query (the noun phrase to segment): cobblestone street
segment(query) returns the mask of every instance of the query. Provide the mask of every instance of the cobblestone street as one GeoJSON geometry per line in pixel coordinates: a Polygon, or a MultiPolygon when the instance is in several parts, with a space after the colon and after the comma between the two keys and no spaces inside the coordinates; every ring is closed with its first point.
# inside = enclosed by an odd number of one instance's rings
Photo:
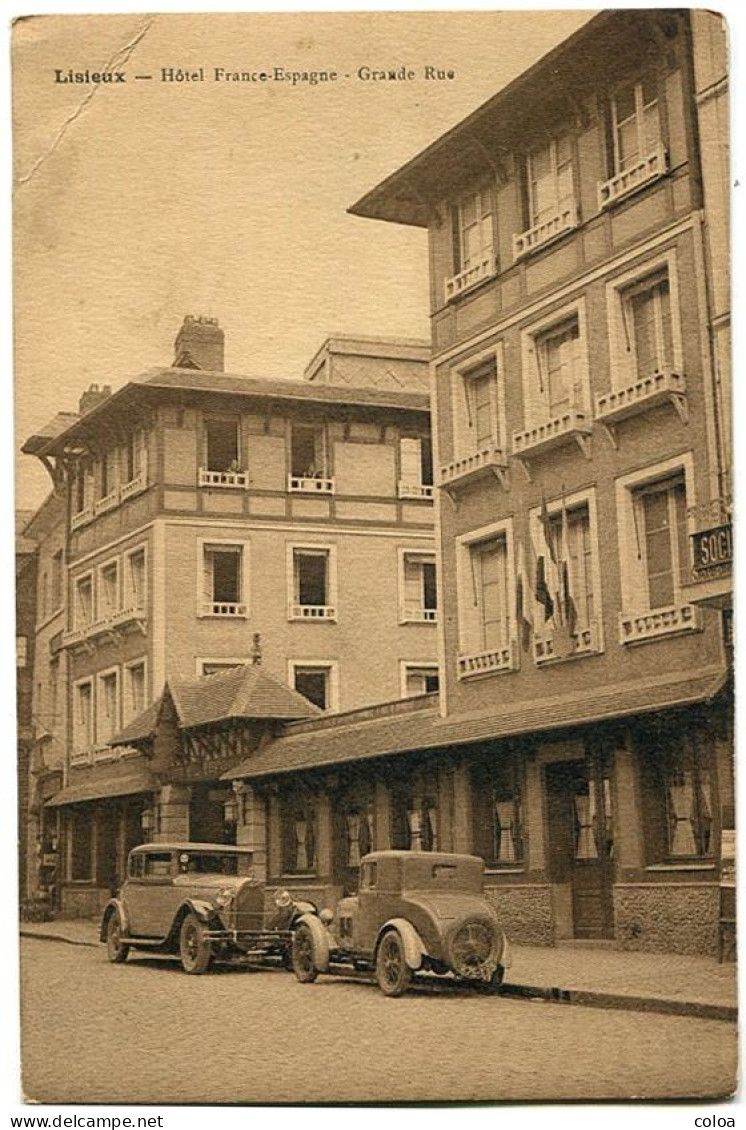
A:
{"type": "Polygon", "coordinates": [[[28,1098],[44,1102],[186,1102],[399,1101],[407,1099],[535,1099],[720,1096],[732,1089],[736,1062],[736,1028],[731,1023],[477,996],[465,992],[413,993],[401,999],[385,999],[374,986],[329,978],[304,986],[284,972],[228,968],[203,977],[186,977],[175,963],[139,956],[118,967],[107,963],[104,950],[22,939],[24,1090],[28,1098]]]}

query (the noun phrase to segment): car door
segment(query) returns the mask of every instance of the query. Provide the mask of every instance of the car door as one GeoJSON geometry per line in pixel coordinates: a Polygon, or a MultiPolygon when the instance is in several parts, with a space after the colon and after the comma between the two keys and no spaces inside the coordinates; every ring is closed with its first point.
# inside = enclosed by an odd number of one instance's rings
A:
{"type": "Polygon", "coordinates": [[[169,931],[183,892],[173,887],[174,864],[172,851],[154,851],[145,854],[140,874],[129,879],[127,885],[127,907],[131,935],[147,938],[163,938],[169,931]]]}

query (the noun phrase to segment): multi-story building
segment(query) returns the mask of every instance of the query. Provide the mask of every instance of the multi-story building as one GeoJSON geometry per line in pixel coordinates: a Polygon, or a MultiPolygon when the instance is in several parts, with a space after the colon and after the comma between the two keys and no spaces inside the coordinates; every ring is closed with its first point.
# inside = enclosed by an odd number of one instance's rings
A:
{"type": "Polygon", "coordinates": [[[37,543],[26,532],[25,528],[32,512],[18,511],[16,515],[15,566],[17,600],[16,621],[16,706],[17,728],[17,768],[18,788],[17,809],[19,848],[19,891],[21,899],[26,897],[28,881],[28,860],[24,840],[30,806],[29,785],[33,743],[33,680],[34,634],[36,618],[37,543]]]}
{"type": "Polygon", "coordinates": [[[727,274],[723,258],[727,174],[721,22],[716,15],[681,11],[617,10],[602,13],[352,207],[356,215],[422,227],[430,239],[434,437],[440,544],[440,708],[427,699],[334,718],[296,723],[239,765],[233,776],[267,809],[268,880],[283,883],[298,870],[293,829],[316,823],[318,850],[304,883],[338,891],[364,845],[474,850],[487,861],[488,882],[510,934],[527,942],[613,937],[621,947],[713,952],[719,940],[721,855],[733,829],[732,727],[726,616],[729,589],[727,274]]]}
{"type": "MultiPolygon", "coordinates": [[[[63,906],[93,909],[121,874],[126,849],[152,828],[162,782],[154,779],[147,759],[133,752],[113,753],[108,740],[157,699],[166,684],[261,660],[263,673],[326,711],[346,710],[369,702],[415,693],[437,682],[436,602],[427,380],[429,348],[421,343],[334,339],[316,355],[306,380],[261,380],[223,372],[223,332],[214,320],[187,318],[178,335],[174,367],[149,373],[117,390],[91,388],[79,412],[59,434],[31,437],[25,448],[45,461],[66,498],[64,573],[67,597],[62,647],[69,723],[65,785],[48,807],[61,810],[63,906]]],[[[229,756],[193,782],[179,778],[179,800],[169,793],[170,825],[193,838],[207,826],[215,829],[231,790],[217,779],[230,762],[229,756]]]]}

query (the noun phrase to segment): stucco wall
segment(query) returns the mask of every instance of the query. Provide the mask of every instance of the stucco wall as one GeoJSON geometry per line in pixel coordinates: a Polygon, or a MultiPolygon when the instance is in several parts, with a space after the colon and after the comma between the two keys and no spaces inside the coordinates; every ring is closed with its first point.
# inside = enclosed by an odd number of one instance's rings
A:
{"type": "Polygon", "coordinates": [[[657,884],[619,885],[614,888],[614,907],[617,943],[621,949],[688,954],[717,955],[718,944],[719,888],[714,883],[700,884],[657,884]]]}
{"type": "Polygon", "coordinates": [[[550,946],[554,944],[554,931],[550,887],[546,885],[525,885],[513,887],[503,886],[485,888],[486,895],[497,908],[502,926],[510,942],[519,944],[542,945],[550,946]]]}

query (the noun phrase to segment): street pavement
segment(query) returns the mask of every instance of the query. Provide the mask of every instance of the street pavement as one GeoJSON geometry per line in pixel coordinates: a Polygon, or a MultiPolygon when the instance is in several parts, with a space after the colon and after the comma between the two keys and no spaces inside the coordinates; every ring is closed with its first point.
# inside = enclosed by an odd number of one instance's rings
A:
{"type": "Polygon", "coordinates": [[[386,999],[374,985],[328,977],[304,986],[287,973],[227,967],[202,977],[187,977],[173,961],[137,955],[121,966],[108,964],[103,946],[55,944],[26,936],[21,943],[24,1088],[26,1097],[40,1102],[207,1103],[444,1100],[481,1100],[721,1097],[733,1091],[736,1068],[736,1027],[729,1022],[484,996],[465,990],[411,993],[399,999],[386,999]]]}

